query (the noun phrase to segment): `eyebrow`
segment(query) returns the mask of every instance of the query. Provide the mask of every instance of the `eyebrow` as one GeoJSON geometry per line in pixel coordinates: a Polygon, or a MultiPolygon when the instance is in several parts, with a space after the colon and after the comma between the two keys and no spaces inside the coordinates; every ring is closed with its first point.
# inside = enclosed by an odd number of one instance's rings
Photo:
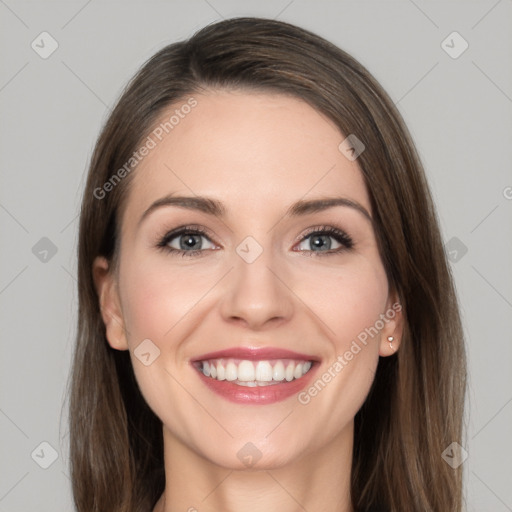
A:
{"type": "MultiPolygon", "coordinates": [[[[170,194],[153,202],[144,212],[138,222],[138,226],[153,212],[161,207],[174,206],[199,211],[220,218],[225,218],[227,210],[224,205],[219,201],[211,198],[198,196],[193,197],[181,196],[176,196],[170,194]]],[[[373,219],[367,210],[358,202],[347,198],[339,197],[333,197],[329,198],[322,198],[310,200],[300,200],[292,204],[286,211],[285,216],[290,217],[296,217],[320,212],[333,207],[342,206],[352,208],[360,213],[373,224],[373,219]]]]}

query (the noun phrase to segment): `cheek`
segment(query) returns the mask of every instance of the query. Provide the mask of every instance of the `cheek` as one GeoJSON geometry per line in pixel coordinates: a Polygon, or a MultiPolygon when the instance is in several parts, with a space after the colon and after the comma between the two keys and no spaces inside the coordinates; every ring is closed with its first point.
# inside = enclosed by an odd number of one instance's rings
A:
{"type": "Polygon", "coordinates": [[[308,272],[302,271],[297,295],[304,298],[311,311],[320,319],[319,325],[323,325],[325,334],[335,346],[337,354],[347,350],[350,343],[366,330],[374,326],[384,311],[388,296],[388,283],[384,268],[378,258],[355,257],[347,264],[336,266],[317,266],[308,272]]]}
{"type": "Polygon", "coordinates": [[[168,262],[146,257],[147,261],[135,258],[127,263],[123,269],[122,296],[123,315],[134,373],[141,392],[149,406],[165,425],[173,425],[173,430],[181,437],[186,438],[187,428],[190,428],[190,418],[197,417],[198,411],[194,409],[194,403],[180,384],[182,380],[180,354],[181,340],[186,338],[190,327],[187,322],[195,305],[213,283],[199,279],[191,279],[192,273],[175,271],[176,266],[170,270],[168,262]],[[150,364],[146,365],[138,356],[142,353],[149,353],[150,364]],[[144,351],[139,349],[143,340],[151,339],[151,344],[146,343],[144,351]]]}
{"type": "Polygon", "coordinates": [[[307,298],[307,304],[322,321],[324,337],[329,340],[319,372],[309,388],[299,396],[299,402],[308,410],[313,410],[321,416],[331,418],[332,422],[326,425],[325,435],[329,437],[336,435],[340,425],[344,425],[351,421],[364,402],[372,385],[379,358],[380,330],[382,326],[381,316],[385,311],[388,294],[388,283],[384,268],[378,259],[368,258],[356,258],[348,265],[334,269],[322,269],[315,273],[309,273],[300,294],[307,298]]]}
{"type": "Polygon", "coordinates": [[[194,306],[198,301],[214,283],[211,272],[207,275],[203,276],[197,273],[182,271],[175,265],[173,269],[163,258],[159,259],[152,258],[151,263],[131,264],[125,270],[125,282],[122,292],[123,314],[127,328],[130,348],[134,348],[137,343],[146,338],[153,340],[157,345],[163,342],[164,337],[168,343],[171,331],[192,311],[194,306]]]}

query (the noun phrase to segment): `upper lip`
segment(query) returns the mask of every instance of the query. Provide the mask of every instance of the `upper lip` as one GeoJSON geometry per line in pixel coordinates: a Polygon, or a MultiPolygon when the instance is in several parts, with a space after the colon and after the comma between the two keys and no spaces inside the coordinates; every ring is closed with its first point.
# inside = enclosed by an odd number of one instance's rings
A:
{"type": "Polygon", "coordinates": [[[248,360],[290,359],[310,361],[319,361],[317,357],[310,355],[284,349],[269,347],[235,347],[233,348],[207,353],[193,359],[191,360],[194,362],[224,358],[228,358],[248,360]]]}

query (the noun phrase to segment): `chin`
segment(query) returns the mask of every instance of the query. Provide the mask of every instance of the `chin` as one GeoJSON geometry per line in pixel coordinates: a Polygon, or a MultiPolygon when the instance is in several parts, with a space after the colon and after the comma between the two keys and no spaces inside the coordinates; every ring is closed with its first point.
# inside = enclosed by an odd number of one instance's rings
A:
{"type": "Polygon", "coordinates": [[[211,448],[199,454],[211,463],[229,470],[244,471],[256,471],[273,470],[285,467],[298,461],[304,456],[305,452],[306,440],[296,448],[287,445],[285,450],[281,441],[279,447],[272,443],[269,443],[267,439],[261,439],[261,442],[234,440],[229,446],[219,447],[218,445],[212,454],[211,448]]]}

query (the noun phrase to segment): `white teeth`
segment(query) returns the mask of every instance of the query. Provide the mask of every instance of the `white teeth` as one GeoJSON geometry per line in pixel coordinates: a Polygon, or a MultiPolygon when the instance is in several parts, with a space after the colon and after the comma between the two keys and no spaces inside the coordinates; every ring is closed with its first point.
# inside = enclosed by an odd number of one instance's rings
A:
{"type": "Polygon", "coordinates": [[[225,359],[216,359],[218,360],[202,361],[201,366],[201,370],[205,376],[221,381],[226,380],[238,385],[251,387],[273,385],[277,384],[285,380],[289,382],[295,379],[299,379],[311,369],[312,365],[310,361],[291,360],[287,359],[283,360],[259,361],[225,359]]]}
{"type": "Polygon", "coordinates": [[[225,372],[225,367],[219,362],[218,361],[216,368],[217,372],[217,376],[216,378],[221,381],[226,379],[225,372]]]}
{"type": "Polygon", "coordinates": [[[277,361],[273,368],[273,374],[272,376],[273,380],[278,381],[283,381],[285,378],[285,370],[284,365],[282,361],[277,361]]]}
{"type": "Polygon", "coordinates": [[[252,387],[257,387],[258,384],[255,382],[254,381],[246,382],[239,381],[238,384],[243,386],[252,387]]]}
{"type": "Polygon", "coordinates": [[[238,370],[237,374],[238,376],[238,380],[246,382],[253,381],[255,380],[255,371],[254,366],[251,361],[242,360],[238,366],[238,370]]]}
{"type": "Polygon", "coordinates": [[[272,381],[272,377],[273,373],[272,367],[268,361],[259,361],[256,366],[255,379],[258,381],[268,382],[272,381]]]}
{"type": "Polygon", "coordinates": [[[234,363],[234,362],[229,361],[226,367],[226,380],[231,381],[237,380],[237,367],[234,363]]]}
{"type": "Polygon", "coordinates": [[[293,363],[289,363],[285,371],[285,378],[288,382],[289,381],[293,380],[294,376],[294,368],[295,368],[293,363]]]}

